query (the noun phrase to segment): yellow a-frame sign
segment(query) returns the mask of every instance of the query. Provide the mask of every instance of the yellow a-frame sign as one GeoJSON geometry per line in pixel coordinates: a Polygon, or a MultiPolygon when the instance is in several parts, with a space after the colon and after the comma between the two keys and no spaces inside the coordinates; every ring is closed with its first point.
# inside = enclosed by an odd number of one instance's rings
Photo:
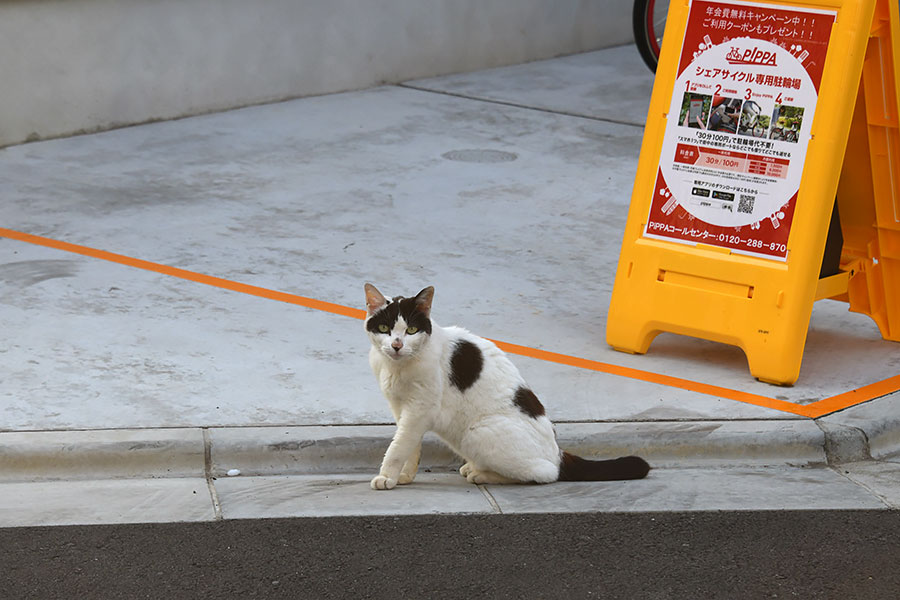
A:
{"type": "Polygon", "coordinates": [[[765,1],[695,0],[671,3],[607,323],[607,342],[618,351],[645,353],[656,334],[666,331],[737,345],[746,352],[751,374],[763,381],[790,386],[798,378],[813,302],[827,297],[850,302],[850,310],[871,315],[884,338],[900,342],[900,112],[895,65],[900,65],[900,23],[897,3],[886,0],[765,1]]]}

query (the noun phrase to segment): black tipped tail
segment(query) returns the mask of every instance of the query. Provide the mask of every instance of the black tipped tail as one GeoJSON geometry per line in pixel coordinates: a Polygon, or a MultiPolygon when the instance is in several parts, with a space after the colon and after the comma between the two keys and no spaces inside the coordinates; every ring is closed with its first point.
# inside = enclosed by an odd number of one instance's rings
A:
{"type": "Polygon", "coordinates": [[[640,479],[645,477],[650,469],[649,464],[642,458],[635,456],[630,456],[607,460],[588,460],[564,451],[560,465],[559,481],[610,481],[640,479]]]}

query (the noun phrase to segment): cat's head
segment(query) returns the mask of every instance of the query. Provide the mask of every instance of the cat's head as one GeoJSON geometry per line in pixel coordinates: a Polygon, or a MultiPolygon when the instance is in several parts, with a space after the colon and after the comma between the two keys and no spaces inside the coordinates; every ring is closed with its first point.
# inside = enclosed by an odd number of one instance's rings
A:
{"type": "Polygon", "coordinates": [[[367,315],[365,321],[365,327],[371,342],[381,353],[393,360],[405,360],[416,356],[429,341],[432,330],[430,313],[434,290],[431,286],[425,288],[412,298],[396,297],[387,300],[373,285],[366,283],[365,288],[367,315]]]}

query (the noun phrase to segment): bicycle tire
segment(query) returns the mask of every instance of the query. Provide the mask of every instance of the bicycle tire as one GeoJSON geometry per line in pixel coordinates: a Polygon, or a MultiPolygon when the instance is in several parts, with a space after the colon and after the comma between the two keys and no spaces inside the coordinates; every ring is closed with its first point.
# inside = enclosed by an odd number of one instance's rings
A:
{"type": "Polygon", "coordinates": [[[659,42],[654,26],[653,20],[655,0],[635,0],[633,6],[633,30],[635,43],[643,60],[650,70],[655,73],[657,68],[659,52],[659,42]]]}

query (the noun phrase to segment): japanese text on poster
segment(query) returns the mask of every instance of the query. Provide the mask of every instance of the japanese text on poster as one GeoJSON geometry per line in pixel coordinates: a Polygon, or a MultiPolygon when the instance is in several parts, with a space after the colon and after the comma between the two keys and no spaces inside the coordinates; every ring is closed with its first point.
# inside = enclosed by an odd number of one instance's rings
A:
{"type": "Polygon", "coordinates": [[[735,252],[781,260],[787,258],[787,243],[814,116],[822,72],[835,12],[742,2],[695,0],[691,5],[667,122],[651,205],[644,235],[687,243],[701,243],[729,248],[735,252]]]}

